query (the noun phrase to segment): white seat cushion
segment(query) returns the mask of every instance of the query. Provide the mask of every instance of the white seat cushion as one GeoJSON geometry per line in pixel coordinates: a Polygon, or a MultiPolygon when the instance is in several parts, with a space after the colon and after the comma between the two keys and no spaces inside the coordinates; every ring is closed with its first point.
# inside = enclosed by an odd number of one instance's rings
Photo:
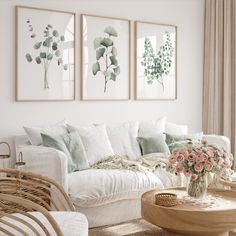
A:
{"type": "MultiPolygon", "coordinates": [[[[50,213],[56,221],[62,232],[64,236],[87,236],[88,234],[88,223],[87,219],[83,214],[76,212],[50,212],[50,213]]],[[[45,227],[46,227],[49,232],[51,236],[56,236],[56,234],[52,227],[44,216],[44,215],[39,212],[32,212],[29,214],[31,214],[41,221],[45,227]]],[[[19,227],[28,233],[28,235],[33,236],[35,235],[34,232],[23,224],[14,220],[7,218],[4,219],[7,220],[7,221],[19,227]]],[[[35,227],[41,235],[45,235],[45,234],[42,229],[38,226],[38,224],[33,221],[29,218],[23,215],[19,214],[13,214],[16,216],[26,221],[35,227]]],[[[0,222],[0,227],[2,227],[6,229],[12,233],[16,236],[22,236],[22,234],[7,226],[1,223],[0,222]]],[[[5,234],[1,232],[0,236],[5,236],[5,234]]]]}
{"type": "Polygon", "coordinates": [[[115,169],[111,170],[103,169],[90,169],[88,170],[80,171],[69,174],[69,193],[72,199],[75,204],[81,207],[93,207],[107,204],[113,202],[125,199],[136,199],[140,198],[143,193],[151,189],[158,188],[164,188],[162,183],[157,176],[150,172],[138,172],[126,170],[121,170],[115,169]]]}

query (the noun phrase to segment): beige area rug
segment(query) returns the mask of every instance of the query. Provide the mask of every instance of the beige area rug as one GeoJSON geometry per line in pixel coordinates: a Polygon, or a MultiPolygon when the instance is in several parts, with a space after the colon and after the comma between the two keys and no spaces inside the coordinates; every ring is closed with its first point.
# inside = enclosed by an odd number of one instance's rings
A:
{"type": "Polygon", "coordinates": [[[162,236],[162,230],[159,228],[149,223],[142,219],[137,219],[139,220],[134,220],[119,224],[95,228],[89,230],[89,236],[145,236],[143,235],[152,236],[162,236]]]}
{"type": "MultiPolygon", "coordinates": [[[[120,224],[107,226],[95,228],[89,230],[89,236],[161,236],[163,235],[162,230],[158,227],[155,226],[142,219],[136,219],[138,220],[134,220],[120,224]]],[[[236,236],[236,231],[234,232],[230,232],[229,236],[236,236]]]]}

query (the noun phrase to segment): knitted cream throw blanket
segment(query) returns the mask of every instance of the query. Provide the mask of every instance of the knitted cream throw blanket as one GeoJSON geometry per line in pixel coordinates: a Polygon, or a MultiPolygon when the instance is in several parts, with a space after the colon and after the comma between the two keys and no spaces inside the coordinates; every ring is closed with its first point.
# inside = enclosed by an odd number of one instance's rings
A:
{"type": "Polygon", "coordinates": [[[168,156],[167,156],[163,154],[153,153],[155,154],[150,154],[142,156],[136,161],[129,160],[126,156],[119,156],[117,155],[108,157],[108,158],[97,163],[92,166],[91,168],[100,169],[125,169],[135,171],[143,171],[141,172],[149,171],[153,172],[158,168],[165,168],[168,161],[168,156]]]}

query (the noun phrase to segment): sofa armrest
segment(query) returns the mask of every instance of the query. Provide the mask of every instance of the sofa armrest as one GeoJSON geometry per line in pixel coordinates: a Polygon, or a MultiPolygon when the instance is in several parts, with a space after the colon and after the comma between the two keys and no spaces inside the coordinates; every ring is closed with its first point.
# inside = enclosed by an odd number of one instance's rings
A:
{"type": "Polygon", "coordinates": [[[67,159],[66,155],[62,152],[53,148],[46,147],[40,146],[28,145],[24,145],[26,146],[18,146],[17,151],[17,157],[19,152],[22,152],[24,161],[26,162],[25,171],[29,171],[49,177],[53,179],[63,186],[66,192],[68,191],[68,176],[67,163],[67,159]]]}
{"type": "Polygon", "coordinates": [[[229,138],[225,136],[215,135],[204,135],[203,138],[204,139],[209,143],[207,144],[214,144],[222,147],[226,149],[225,150],[229,152],[231,151],[231,147],[230,140],[229,138]]]}

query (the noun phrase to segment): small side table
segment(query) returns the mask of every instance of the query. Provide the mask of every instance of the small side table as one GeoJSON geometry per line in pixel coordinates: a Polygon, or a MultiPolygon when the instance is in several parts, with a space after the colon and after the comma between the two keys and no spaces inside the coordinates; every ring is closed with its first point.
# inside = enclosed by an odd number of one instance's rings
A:
{"type": "Polygon", "coordinates": [[[23,160],[23,154],[24,153],[20,152],[17,160],[15,164],[15,169],[22,170],[24,170],[26,164],[23,160]]]}
{"type": "Polygon", "coordinates": [[[11,152],[10,145],[6,142],[0,142],[0,146],[4,146],[3,145],[7,147],[8,151],[8,153],[6,154],[0,154],[0,168],[9,168],[10,166],[10,162],[11,152]]]}

